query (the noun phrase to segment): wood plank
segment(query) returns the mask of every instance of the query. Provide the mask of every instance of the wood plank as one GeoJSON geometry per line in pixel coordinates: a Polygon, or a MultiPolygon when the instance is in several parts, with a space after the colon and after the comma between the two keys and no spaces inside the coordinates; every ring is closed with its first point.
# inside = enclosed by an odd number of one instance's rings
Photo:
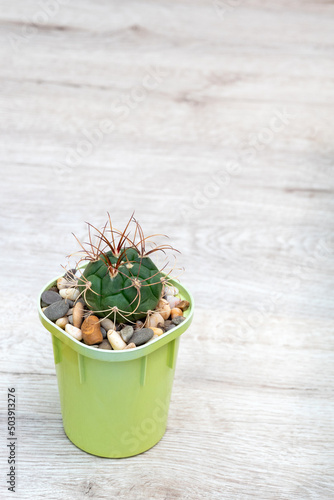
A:
{"type": "Polygon", "coordinates": [[[254,0],[246,2],[192,0],[115,2],[78,0],[53,2],[54,12],[45,16],[40,2],[2,0],[0,18],[0,114],[0,220],[2,261],[0,371],[2,429],[0,455],[2,465],[1,498],[13,498],[5,483],[7,468],[6,427],[8,387],[16,387],[18,448],[17,499],[127,499],[326,500],[333,497],[333,378],[334,374],[333,307],[333,95],[333,3],[324,0],[286,1],[254,0]],[[50,335],[38,321],[36,307],[38,293],[45,283],[62,272],[67,256],[77,248],[71,232],[85,239],[85,220],[102,225],[108,209],[120,227],[134,209],[146,233],[164,232],[179,251],[178,265],[186,269],[180,280],[193,292],[197,309],[192,327],[181,337],[167,431],[160,443],[145,454],[123,460],[103,459],[85,454],[68,440],[63,430],[50,335]],[[107,119],[112,124],[110,132],[99,132],[107,119]]]}

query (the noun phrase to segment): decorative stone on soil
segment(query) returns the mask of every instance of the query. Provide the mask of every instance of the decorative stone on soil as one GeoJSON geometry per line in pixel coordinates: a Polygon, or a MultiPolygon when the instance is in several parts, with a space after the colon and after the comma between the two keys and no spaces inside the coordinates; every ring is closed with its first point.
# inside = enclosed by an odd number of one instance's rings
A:
{"type": "Polygon", "coordinates": [[[171,316],[172,320],[177,316],[181,316],[183,315],[183,311],[181,309],[177,308],[173,308],[171,311],[171,316]]]}
{"type": "Polygon", "coordinates": [[[49,290],[47,290],[43,292],[41,296],[42,301],[47,305],[49,305],[60,300],[62,300],[62,298],[59,294],[59,293],[49,290]]]}
{"type": "Polygon", "coordinates": [[[190,304],[188,301],[184,300],[181,301],[181,302],[177,304],[177,307],[183,311],[187,310],[189,308],[190,304]]]}
{"type": "Polygon", "coordinates": [[[65,329],[65,327],[68,323],[69,322],[67,317],[66,316],[61,318],[60,317],[57,321],[56,319],[56,325],[63,329],[65,329]]]}
{"type": "Polygon", "coordinates": [[[124,349],[124,350],[131,349],[135,348],[137,346],[132,342],[128,344],[124,349]]]}
{"type": "Polygon", "coordinates": [[[177,297],[169,295],[167,295],[166,298],[169,304],[171,309],[172,309],[178,306],[178,305],[181,301],[182,300],[177,297]]]}
{"type": "Polygon", "coordinates": [[[170,295],[174,296],[178,295],[179,291],[176,287],[172,286],[165,285],[164,290],[165,295],[170,295]]]}
{"type": "Polygon", "coordinates": [[[103,337],[100,328],[100,323],[99,318],[93,315],[91,315],[84,320],[81,326],[82,334],[84,342],[88,345],[92,345],[101,343],[103,341],[103,337]]]}
{"type": "Polygon", "coordinates": [[[165,331],[168,331],[175,327],[175,326],[172,322],[171,320],[167,320],[166,322],[165,320],[165,326],[164,324],[165,331]]]}
{"type": "Polygon", "coordinates": [[[109,330],[107,333],[108,340],[110,344],[114,350],[123,350],[127,345],[121,337],[119,333],[117,331],[113,330],[109,330]]]}
{"type": "Polygon", "coordinates": [[[57,286],[58,290],[59,290],[74,286],[72,285],[74,284],[68,281],[68,280],[63,277],[59,277],[57,281],[57,286]]]}
{"type": "Polygon", "coordinates": [[[69,307],[65,300],[60,300],[56,302],[54,302],[50,305],[44,310],[44,314],[49,320],[54,321],[66,315],[69,309],[69,307]]]}
{"type": "Polygon", "coordinates": [[[113,329],[115,329],[115,325],[113,321],[112,320],[108,318],[105,318],[101,320],[101,326],[107,331],[113,329]]]}
{"type": "Polygon", "coordinates": [[[131,343],[133,343],[137,346],[143,345],[144,344],[149,341],[153,337],[154,333],[152,329],[150,328],[145,328],[140,330],[136,330],[131,338],[131,343]]]}
{"type": "Polygon", "coordinates": [[[66,324],[65,329],[66,332],[77,340],[80,341],[82,340],[82,331],[78,328],[77,328],[70,324],[66,324]]]}
{"type": "Polygon", "coordinates": [[[164,324],[164,319],[160,313],[153,313],[153,314],[148,316],[147,319],[146,324],[145,326],[149,328],[152,327],[157,327],[158,324],[164,324]]]}
{"type": "Polygon", "coordinates": [[[165,332],[160,328],[152,328],[154,327],[151,328],[155,336],[159,336],[163,334],[165,332]]]}
{"type": "Polygon", "coordinates": [[[78,289],[74,288],[62,288],[64,289],[60,289],[59,292],[60,296],[64,298],[65,299],[75,300],[79,297],[80,293],[78,289]]]}
{"type": "Polygon", "coordinates": [[[125,326],[120,332],[120,334],[124,342],[128,343],[130,340],[134,332],[134,330],[132,326],[125,326]]]}
{"type": "Polygon", "coordinates": [[[162,316],[164,320],[167,320],[170,315],[171,309],[169,304],[167,300],[163,299],[159,299],[161,300],[158,303],[157,310],[158,310],[160,315],[162,316]]]}
{"type": "Polygon", "coordinates": [[[173,318],[172,323],[177,326],[178,325],[183,322],[186,318],[182,316],[177,316],[173,318]]]}
{"type": "Polygon", "coordinates": [[[98,348],[101,349],[108,350],[112,350],[112,348],[108,340],[106,339],[105,339],[99,344],[98,348]]]}
{"type": "Polygon", "coordinates": [[[73,325],[79,328],[80,328],[83,320],[84,311],[84,307],[82,303],[81,302],[77,302],[73,309],[72,315],[73,313],[73,325]]]}
{"type": "MultiPolygon", "coordinates": [[[[76,340],[82,341],[91,347],[107,350],[123,350],[137,347],[159,338],[162,334],[176,327],[186,319],[182,313],[189,308],[189,302],[173,295],[167,295],[167,299],[161,298],[158,303],[155,311],[150,311],[144,321],[138,320],[133,324],[116,324],[109,318],[99,318],[87,309],[84,300],[79,297],[79,290],[71,283],[70,287],[59,289],[53,286],[51,290],[43,291],[41,304],[51,303],[43,308],[44,314],[59,327],[63,329],[76,340]],[[178,303],[178,307],[171,307],[174,303],[178,303]]],[[[58,281],[59,285],[64,286],[64,277],[58,281]]],[[[167,290],[175,292],[177,288],[173,287],[167,290]]]]}
{"type": "Polygon", "coordinates": [[[75,268],[73,268],[69,270],[65,273],[64,278],[65,280],[69,280],[70,281],[74,279],[75,279],[75,275],[77,271],[75,268]]]}

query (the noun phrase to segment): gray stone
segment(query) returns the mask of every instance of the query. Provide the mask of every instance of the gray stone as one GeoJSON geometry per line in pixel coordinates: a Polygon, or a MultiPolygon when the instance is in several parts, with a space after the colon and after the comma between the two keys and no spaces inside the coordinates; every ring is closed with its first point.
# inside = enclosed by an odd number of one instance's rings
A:
{"type": "Polygon", "coordinates": [[[106,330],[102,327],[100,327],[101,332],[103,337],[103,339],[106,339],[107,338],[107,334],[106,330]]]}
{"type": "Polygon", "coordinates": [[[74,268],[69,270],[64,274],[64,278],[67,280],[73,280],[74,277],[77,270],[74,268]]]}
{"type": "Polygon", "coordinates": [[[73,315],[72,314],[68,316],[67,317],[67,318],[70,324],[73,325],[73,315]]]}
{"type": "Polygon", "coordinates": [[[43,292],[41,296],[41,300],[47,305],[49,305],[62,299],[58,292],[47,290],[43,292]]]}
{"type": "Polygon", "coordinates": [[[148,328],[144,328],[140,330],[136,330],[133,334],[131,338],[131,343],[133,343],[137,346],[143,345],[147,342],[153,337],[154,333],[152,329],[148,328]]]}
{"type": "Polygon", "coordinates": [[[99,344],[98,348],[101,349],[108,350],[112,350],[112,348],[108,340],[105,339],[99,344]]]}
{"type": "Polygon", "coordinates": [[[166,326],[165,327],[165,332],[167,332],[172,329],[175,328],[176,325],[172,323],[170,325],[166,326]]]}
{"type": "Polygon", "coordinates": [[[101,327],[102,327],[107,331],[111,330],[110,329],[114,330],[115,329],[115,325],[113,321],[109,318],[103,318],[100,322],[101,327]]]}
{"type": "Polygon", "coordinates": [[[120,332],[120,334],[124,342],[128,343],[133,335],[134,331],[133,327],[131,326],[125,326],[120,332]]]}
{"type": "Polygon", "coordinates": [[[69,309],[68,303],[64,302],[66,301],[61,299],[60,301],[54,302],[50,305],[44,310],[44,314],[49,320],[54,321],[66,315],[69,309]]]}
{"type": "Polygon", "coordinates": [[[186,318],[182,316],[176,316],[172,321],[172,322],[174,325],[178,325],[182,323],[186,318]]]}

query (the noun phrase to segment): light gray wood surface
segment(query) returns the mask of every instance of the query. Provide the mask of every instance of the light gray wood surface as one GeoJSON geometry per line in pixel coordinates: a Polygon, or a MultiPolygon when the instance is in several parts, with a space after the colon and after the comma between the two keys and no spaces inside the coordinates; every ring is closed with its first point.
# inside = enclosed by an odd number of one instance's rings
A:
{"type": "Polygon", "coordinates": [[[0,93],[1,191],[1,402],[1,498],[40,499],[173,499],[279,500],[333,499],[333,378],[334,374],[333,305],[333,94],[334,5],[329,1],[145,1],[51,1],[46,15],[38,1],[0,0],[1,89],[0,93]],[[77,249],[72,233],[85,237],[85,220],[101,225],[108,209],[120,227],[134,210],[147,233],[164,232],[182,252],[178,263],[186,269],[181,281],[192,290],[196,301],[196,315],[191,329],[182,337],[166,434],[159,445],[142,455],[120,461],[89,456],[72,445],[63,432],[50,336],[38,322],[36,306],[38,291],[66,265],[66,255],[77,249]],[[6,388],[17,388],[18,467],[17,494],[6,491],[6,388]],[[87,146],[87,134],[97,143],[87,146]],[[99,127],[113,129],[100,135],[99,127]]]}

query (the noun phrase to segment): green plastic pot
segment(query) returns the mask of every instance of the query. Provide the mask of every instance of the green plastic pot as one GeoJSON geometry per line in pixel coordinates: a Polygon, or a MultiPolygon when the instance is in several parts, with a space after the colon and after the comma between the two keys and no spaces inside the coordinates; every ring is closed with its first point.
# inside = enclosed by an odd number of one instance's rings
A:
{"type": "MultiPolygon", "coordinates": [[[[89,453],[103,457],[116,458],[127,457],[139,454],[151,448],[162,438],[165,433],[180,337],[188,328],[192,322],[194,302],[191,294],[178,282],[171,282],[179,289],[181,298],[190,301],[190,307],[185,313],[186,320],[150,343],[132,350],[118,351],[109,351],[96,349],[77,341],[45,316],[40,308],[40,296],[38,306],[40,320],[47,330],[51,333],[64,430],[69,439],[79,448],[89,453]]],[[[57,280],[53,280],[43,288],[42,292],[55,285],[57,280]]]]}

